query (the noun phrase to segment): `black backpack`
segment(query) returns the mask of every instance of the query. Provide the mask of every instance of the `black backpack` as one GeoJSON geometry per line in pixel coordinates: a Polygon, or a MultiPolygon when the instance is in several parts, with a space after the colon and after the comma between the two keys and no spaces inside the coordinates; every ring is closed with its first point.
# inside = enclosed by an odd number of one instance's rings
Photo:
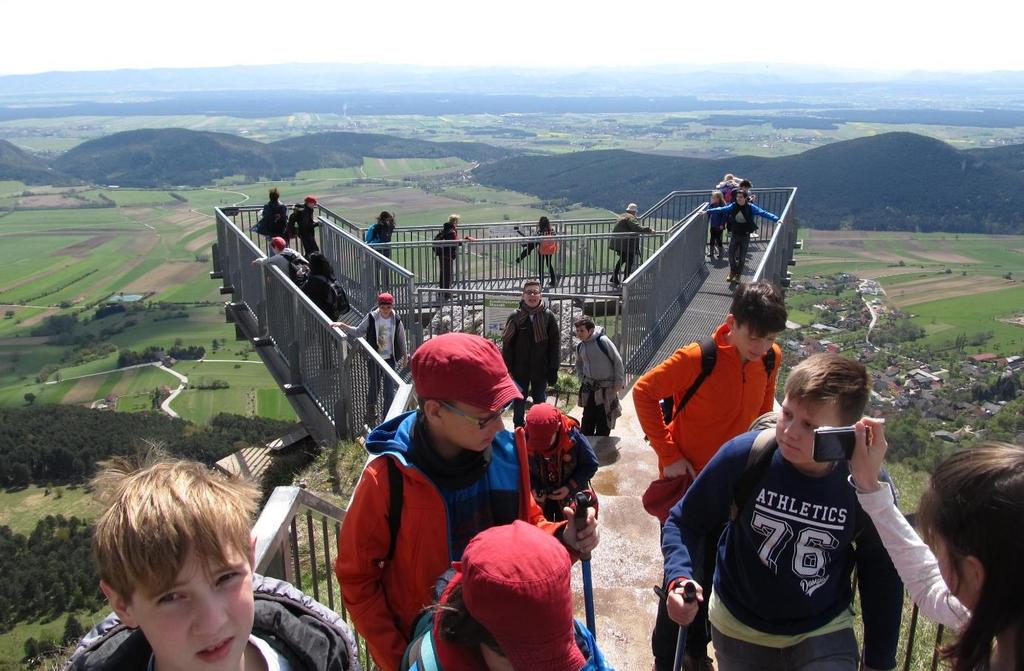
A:
{"type": "MultiPolygon", "coordinates": [[[[436,256],[440,257],[446,254],[447,245],[442,244],[433,244],[433,250],[436,256]]],[[[445,233],[444,228],[434,236],[433,241],[443,241],[447,239],[444,237],[445,233]]]]}
{"type": "Polygon", "coordinates": [[[297,286],[301,287],[309,278],[311,274],[310,264],[294,252],[286,254],[282,252],[282,255],[287,259],[289,266],[289,277],[297,286]]]}
{"type": "Polygon", "coordinates": [[[288,211],[287,207],[279,202],[275,203],[271,201],[264,205],[261,213],[261,217],[253,231],[259,234],[270,237],[282,235],[284,233],[288,216],[288,211]],[[277,221],[277,215],[281,216],[280,222],[277,221]]]}
{"type": "Polygon", "coordinates": [[[328,308],[324,313],[334,321],[341,315],[350,311],[350,304],[345,291],[341,284],[335,280],[331,281],[326,280],[328,289],[327,294],[328,308]]]}

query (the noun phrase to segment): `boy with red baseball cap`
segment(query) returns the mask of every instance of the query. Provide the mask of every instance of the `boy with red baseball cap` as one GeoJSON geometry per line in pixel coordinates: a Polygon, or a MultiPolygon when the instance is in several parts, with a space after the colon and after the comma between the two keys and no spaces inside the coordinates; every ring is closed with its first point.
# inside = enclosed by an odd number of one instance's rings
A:
{"type": "Polygon", "coordinates": [[[402,671],[496,671],[510,668],[516,671],[611,671],[591,633],[573,617],[573,600],[570,583],[571,560],[563,545],[532,525],[517,521],[512,524],[492,528],[480,533],[468,544],[461,561],[454,563],[454,576],[445,589],[431,617],[423,618],[417,628],[417,637],[409,647],[401,667],[402,671]]]}
{"type": "Polygon", "coordinates": [[[414,620],[432,600],[432,586],[452,562],[460,560],[469,541],[481,531],[522,520],[556,537],[573,552],[590,552],[598,543],[596,516],[592,509],[579,529],[572,519],[556,523],[547,521],[531,495],[525,443],[503,428],[502,412],[522,394],[509,376],[500,352],[492,342],[476,335],[456,333],[433,337],[420,347],[411,358],[411,371],[420,409],[390,419],[370,433],[365,446],[372,456],[355,490],[342,527],[335,569],[347,608],[359,633],[364,637],[376,664],[386,671],[396,670],[412,635],[414,620]]]}

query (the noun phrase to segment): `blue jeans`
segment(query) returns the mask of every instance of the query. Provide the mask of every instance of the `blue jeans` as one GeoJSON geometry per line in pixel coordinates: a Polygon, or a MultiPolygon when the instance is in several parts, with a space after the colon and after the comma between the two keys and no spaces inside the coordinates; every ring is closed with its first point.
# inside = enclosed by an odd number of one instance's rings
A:
{"type": "Polygon", "coordinates": [[[798,644],[783,648],[772,648],[745,642],[725,635],[712,626],[712,639],[719,671],[857,671],[859,658],[857,641],[852,628],[810,638],[798,644]]]}
{"type": "MultiPolygon", "coordinates": [[[[367,393],[367,403],[368,409],[376,409],[377,401],[381,382],[383,382],[384,392],[384,404],[380,409],[379,417],[383,420],[386,416],[395,396],[396,390],[395,384],[390,376],[383,375],[374,362],[370,361],[368,364],[368,369],[369,385],[367,393]]],[[[397,366],[394,357],[385,358],[386,363],[393,369],[397,366]]]]}

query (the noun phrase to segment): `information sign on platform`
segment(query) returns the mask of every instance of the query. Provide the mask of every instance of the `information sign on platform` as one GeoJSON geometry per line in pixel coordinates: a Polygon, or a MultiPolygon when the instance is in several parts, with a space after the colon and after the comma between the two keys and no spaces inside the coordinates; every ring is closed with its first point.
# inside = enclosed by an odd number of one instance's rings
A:
{"type": "Polygon", "coordinates": [[[487,296],[484,299],[484,337],[499,342],[509,316],[518,310],[521,298],[487,296]]]}

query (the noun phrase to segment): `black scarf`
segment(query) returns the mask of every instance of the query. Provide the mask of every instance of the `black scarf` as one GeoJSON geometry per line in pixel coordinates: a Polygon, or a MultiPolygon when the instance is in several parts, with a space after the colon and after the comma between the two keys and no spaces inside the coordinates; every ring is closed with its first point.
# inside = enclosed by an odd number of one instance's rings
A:
{"type": "Polygon", "coordinates": [[[462,489],[480,480],[485,474],[492,460],[492,448],[489,444],[486,449],[480,452],[469,450],[463,450],[454,459],[446,460],[439,455],[433,446],[427,430],[423,413],[419,411],[417,415],[412,434],[412,441],[407,455],[410,462],[421,470],[439,487],[449,490],[457,490],[462,489]]]}

